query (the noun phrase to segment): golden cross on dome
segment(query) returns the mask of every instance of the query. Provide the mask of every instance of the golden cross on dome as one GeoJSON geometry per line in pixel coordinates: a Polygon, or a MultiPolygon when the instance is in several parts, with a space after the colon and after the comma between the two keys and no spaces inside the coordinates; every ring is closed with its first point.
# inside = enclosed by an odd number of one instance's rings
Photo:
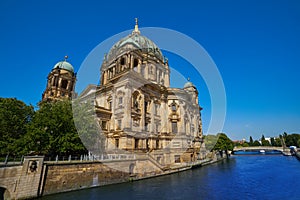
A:
{"type": "Polygon", "coordinates": [[[135,27],[133,33],[137,33],[140,34],[140,32],[138,28],[138,18],[135,18],[135,27]]]}

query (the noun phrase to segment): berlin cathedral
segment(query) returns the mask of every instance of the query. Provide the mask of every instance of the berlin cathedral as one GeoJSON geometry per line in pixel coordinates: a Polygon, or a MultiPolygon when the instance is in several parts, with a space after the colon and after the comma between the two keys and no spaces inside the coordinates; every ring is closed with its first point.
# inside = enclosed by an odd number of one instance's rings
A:
{"type": "Polygon", "coordinates": [[[197,89],[193,83],[189,81],[181,88],[170,88],[170,68],[168,62],[157,45],[148,38],[142,35],[138,27],[137,18],[134,29],[131,34],[121,39],[111,47],[110,51],[104,56],[104,60],[100,68],[100,80],[98,85],[89,85],[82,93],[77,96],[74,90],[76,79],[76,74],[72,65],[67,61],[67,57],[62,61],[57,63],[49,74],[47,85],[42,97],[42,101],[48,101],[69,98],[86,99],[89,95],[94,95],[95,99],[94,103],[97,120],[105,137],[105,146],[107,153],[112,152],[116,149],[120,149],[127,152],[142,153],[150,155],[152,162],[156,162],[161,166],[169,166],[181,163],[186,163],[204,159],[206,151],[202,133],[201,108],[198,101],[198,93],[197,89]]]}

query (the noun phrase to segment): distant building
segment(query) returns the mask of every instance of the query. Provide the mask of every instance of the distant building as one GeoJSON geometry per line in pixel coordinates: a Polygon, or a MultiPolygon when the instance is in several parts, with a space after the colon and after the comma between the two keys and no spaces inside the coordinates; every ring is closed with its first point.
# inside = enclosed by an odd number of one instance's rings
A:
{"type": "Polygon", "coordinates": [[[240,140],[235,140],[232,142],[236,145],[239,145],[237,144],[241,145],[245,143],[247,141],[244,139],[240,140]]]}
{"type": "Polygon", "coordinates": [[[271,145],[271,137],[266,137],[265,140],[267,140],[271,145]]]}

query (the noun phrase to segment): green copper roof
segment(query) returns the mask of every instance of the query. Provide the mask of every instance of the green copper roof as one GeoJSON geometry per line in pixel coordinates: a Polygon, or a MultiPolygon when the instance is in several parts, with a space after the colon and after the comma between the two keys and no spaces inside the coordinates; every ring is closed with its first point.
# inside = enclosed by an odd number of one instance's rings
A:
{"type": "Polygon", "coordinates": [[[185,83],[184,88],[193,87],[195,87],[192,82],[188,81],[189,82],[185,83]]]}
{"type": "Polygon", "coordinates": [[[113,46],[110,50],[107,56],[107,61],[110,62],[117,58],[119,54],[123,52],[124,50],[140,50],[146,53],[151,54],[161,60],[163,60],[163,55],[161,51],[155,43],[149,39],[147,37],[143,36],[138,32],[133,31],[133,33],[123,38],[113,45],[113,46]],[[128,44],[134,46],[129,49],[128,49],[128,44]]]}
{"type": "Polygon", "coordinates": [[[69,62],[65,61],[61,61],[59,62],[56,64],[55,64],[53,69],[60,68],[58,69],[63,69],[67,70],[71,72],[74,72],[74,68],[73,67],[69,62]]]}

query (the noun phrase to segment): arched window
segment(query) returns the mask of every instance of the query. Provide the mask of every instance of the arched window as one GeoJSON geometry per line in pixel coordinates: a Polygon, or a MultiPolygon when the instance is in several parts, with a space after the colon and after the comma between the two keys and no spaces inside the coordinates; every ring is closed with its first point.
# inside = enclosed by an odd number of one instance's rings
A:
{"type": "Polygon", "coordinates": [[[115,147],[118,148],[119,148],[119,138],[116,138],[115,141],[115,147]]]}
{"type": "Polygon", "coordinates": [[[176,104],[172,104],[172,108],[171,106],[173,112],[176,112],[177,109],[176,104]]]}
{"type": "Polygon", "coordinates": [[[139,100],[141,99],[139,99],[140,95],[139,97],[139,93],[140,92],[136,91],[132,94],[132,108],[137,111],[139,111],[140,104],[139,100]]]}
{"type": "Polygon", "coordinates": [[[137,67],[138,65],[138,59],[134,59],[133,67],[137,67]]]}
{"type": "Polygon", "coordinates": [[[133,66],[133,70],[137,72],[138,70],[137,69],[138,63],[138,59],[134,59],[133,66]]]}
{"type": "Polygon", "coordinates": [[[174,121],[172,123],[172,133],[177,133],[178,129],[177,128],[177,123],[178,122],[174,121]]]}
{"type": "Polygon", "coordinates": [[[67,80],[62,80],[61,85],[62,88],[65,89],[67,88],[68,82],[67,80]]]}

